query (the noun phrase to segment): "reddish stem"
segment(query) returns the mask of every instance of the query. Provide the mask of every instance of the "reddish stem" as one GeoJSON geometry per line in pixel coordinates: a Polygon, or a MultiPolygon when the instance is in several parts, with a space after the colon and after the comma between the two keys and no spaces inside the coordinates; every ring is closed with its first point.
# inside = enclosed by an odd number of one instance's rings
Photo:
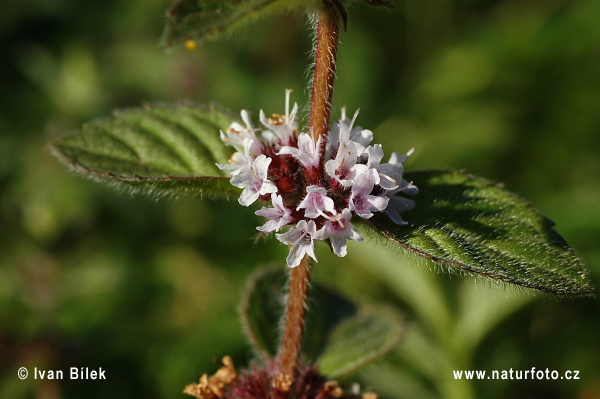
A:
{"type": "MultiPolygon", "coordinates": [[[[323,175],[324,152],[327,139],[331,109],[339,32],[340,12],[330,0],[323,0],[323,9],[318,12],[316,48],[309,125],[309,129],[317,140],[322,137],[320,151],[321,156],[320,171],[307,177],[311,184],[318,184],[323,175]]],[[[300,353],[309,284],[311,263],[310,258],[305,256],[298,267],[291,269],[289,285],[289,290],[282,344],[279,355],[280,365],[280,374],[274,382],[275,388],[281,391],[288,391],[293,383],[300,353]]]]}
{"type": "Polygon", "coordinates": [[[306,255],[298,266],[290,270],[289,290],[282,346],[280,356],[280,376],[291,382],[294,376],[299,357],[306,309],[306,302],[308,293],[311,264],[310,258],[306,255]]]}
{"type": "Polygon", "coordinates": [[[340,18],[338,10],[332,3],[324,1],[324,10],[318,14],[316,47],[315,52],[315,67],[314,67],[309,128],[313,132],[315,139],[323,138],[320,146],[321,162],[321,171],[323,167],[324,154],[328,133],[336,65],[336,60],[339,37],[340,18]]]}

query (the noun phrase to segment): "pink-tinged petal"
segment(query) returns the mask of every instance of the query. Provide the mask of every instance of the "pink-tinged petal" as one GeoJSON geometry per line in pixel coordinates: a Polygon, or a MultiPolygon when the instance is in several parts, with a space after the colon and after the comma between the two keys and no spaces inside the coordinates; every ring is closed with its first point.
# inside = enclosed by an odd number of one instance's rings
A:
{"type": "Polygon", "coordinates": [[[229,127],[226,132],[220,131],[220,138],[226,145],[235,147],[234,148],[238,151],[254,157],[260,154],[261,150],[261,144],[254,131],[250,122],[248,114],[244,109],[241,113],[243,119],[247,126],[245,127],[234,121],[229,127]]]}
{"type": "Polygon", "coordinates": [[[268,167],[272,161],[272,159],[261,153],[253,162],[252,169],[255,175],[257,180],[262,180],[266,179],[268,171],[268,167]]]}
{"type": "Polygon", "coordinates": [[[236,187],[244,189],[238,201],[242,206],[248,206],[254,202],[261,195],[278,192],[275,184],[269,180],[267,178],[268,167],[272,160],[263,154],[260,154],[253,162],[250,171],[246,173],[241,173],[231,178],[230,183],[236,187]]]}
{"type": "Polygon", "coordinates": [[[304,250],[300,250],[296,247],[292,246],[288,255],[286,258],[286,262],[288,267],[291,268],[297,267],[300,263],[305,254],[305,248],[304,250]]]}
{"type": "Polygon", "coordinates": [[[261,226],[256,227],[257,230],[262,232],[264,233],[268,233],[273,231],[277,231],[279,227],[278,224],[277,220],[269,220],[266,222],[261,226]]]}
{"type": "Polygon", "coordinates": [[[367,153],[368,157],[367,165],[371,170],[371,168],[375,168],[379,166],[384,154],[382,147],[380,144],[375,144],[374,146],[370,146],[366,148],[365,152],[367,153]]]}
{"type": "Polygon", "coordinates": [[[368,154],[367,166],[371,169],[376,169],[378,178],[376,184],[379,184],[384,190],[393,190],[399,187],[404,169],[401,163],[395,162],[401,158],[395,152],[390,158],[390,163],[380,164],[384,154],[381,145],[377,144],[369,147],[364,151],[368,154]]]}
{"type": "Polygon", "coordinates": [[[399,187],[402,180],[402,176],[404,169],[401,163],[396,164],[384,163],[386,164],[379,165],[376,169],[379,175],[380,180],[379,184],[383,189],[388,190],[393,190],[399,187]]]}
{"type": "Polygon", "coordinates": [[[378,179],[377,173],[375,169],[369,169],[368,171],[357,176],[353,185],[349,201],[349,209],[361,217],[367,219],[373,216],[372,211],[381,211],[386,208],[389,200],[388,198],[382,195],[381,196],[371,195],[371,194],[378,179]]]}
{"type": "Polygon", "coordinates": [[[249,172],[251,168],[252,162],[251,158],[244,154],[239,152],[235,152],[229,160],[230,164],[222,165],[217,163],[216,166],[222,171],[227,172],[232,176],[240,174],[249,172]]]}
{"type": "Polygon", "coordinates": [[[405,155],[400,155],[399,153],[395,152],[393,152],[388,163],[393,164],[400,163],[404,163],[408,158],[410,156],[414,153],[415,149],[413,146],[405,155]]]}
{"type": "Polygon", "coordinates": [[[327,173],[330,177],[335,177],[335,172],[337,168],[337,162],[333,159],[329,159],[325,164],[325,169],[327,173]]]}
{"type": "Polygon", "coordinates": [[[342,212],[328,220],[323,227],[317,234],[318,239],[325,239],[329,238],[331,240],[332,248],[335,254],[341,257],[346,256],[347,250],[346,239],[349,239],[357,241],[362,241],[364,238],[354,231],[353,226],[350,220],[352,216],[350,209],[346,208],[342,212]]]}
{"type": "Polygon", "coordinates": [[[296,226],[289,231],[283,234],[276,234],[277,239],[290,247],[290,251],[286,260],[288,267],[292,268],[298,266],[305,254],[317,261],[314,251],[314,241],[316,234],[316,225],[312,220],[307,223],[305,220],[301,220],[296,226]]]}
{"type": "Polygon", "coordinates": [[[356,111],[352,120],[347,119],[346,116],[345,108],[342,108],[342,117],[334,126],[329,136],[329,141],[327,147],[329,154],[336,153],[341,143],[346,143],[350,141],[354,142],[358,156],[362,155],[366,147],[369,145],[373,138],[373,133],[369,130],[363,129],[359,126],[353,127],[355,121],[358,115],[359,110],[356,111]]]}
{"type": "Polygon", "coordinates": [[[331,239],[332,248],[334,253],[339,257],[345,257],[347,253],[347,248],[346,237],[342,236],[332,236],[331,239]]]}
{"type": "Polygon", "coordinates": [[[358,115],[359,111],[357,108],[352,120],[350,121],[347,119],[340,120],[338,123],[339,127],[340,134],[339,139],[340,143],[347,142],[352,139],[351,138],[351,133],[353,129],[353,125],[358,115]]]}
{"type": "Polygon", "coordinates": [[[354,183],[354,179],[357,173],[362,173],[368,169],[366,165],[356,164],[357,160],[357,154],[356,143],[351,141],[347,142],[341,142],[335,159],[329,160],[325,163],[325,168],[329,176],[335,178],[343,187],[350,187],[354,183]]]}
{"type": "Polygon", "coordinates": [[[298,137],[298,147],[283,146],[277,154],[278,155],[292,155],[308,170],[318,168],[320,161],[320,155],[319,150],[321,141],[320,137],[316,143],[312,136],[306,133],[301,133],[298,137]]]}
{"type": "Polygon", "coordinates": [[[238,200],[239,203],[243,206],[248,206],[255,202],[258,198],[260,194],[256,191],[248,188],[245,188],[241,194],[239,199],[238,200]]]}
{"type": "Polygon", "coordinates": [[[360,144],[363,148],[369,146],[369,145],[373,139],[373,132],[369,130],[364,129],[357,127],[351,130],[350,139],[358,144],[360,144]]]}
{"type": "Polygon", "coordinates": [[[296,209],[298,210],[305,209],[305,217],[311,218],[315,218],[319,216],[323,216],[327,217],[326,212],[328,212],[333,215],[336,213],[333,199],[328,197],[325,188],[314,185],[306,187],[307,193],[296,209]]]}
{"type": "Polygon", "coordinates": [[[230,179],[230,184],[238,188],[245,188],[248,184],[250,180],[250,176],[251,174],[250,170],[245,173],[240,173],[234,176],[230,179]]]}
{"type": "Polygon", "coordinates": [[[256,215],[266,217],[268,220],[263,226],[257,227],[257,230],[266,233],[273,231],[278,231],[281,227],[286,225],[293,221],[293,217],[291,215],[291,210],[283,205],[282,197],[276,194],[272,194],[271,197],[273,208],[262,207],[262,209],[255,212],[256,215]]]}
{"type": "Polygon", "coordinates": [[[268,180],[265,179],[259,191],[259,195],[264,195],[269,194],[276,193],[278,190],[277,186],[272,182],[268,180]]]}
{"type": "Polygon", "coordinates": [[[304,248],[304,250],[305,254],[309,256],[318,263],[318,261],[316,258],[316,256],[314,250],[314,241],[312,241],[310,245],[306,245],[304,248]]]}
{"type": "Polygon", "coordinates": [[[397,196],[390,197],[390,201],[385,211],[393,222],[400,225],[405,225],[408,223],[401,218],[400,213],[412,210],[416,204],[413,200],[397,196]]]}
{"type": "Polygon", "coordinates": [[[371,210],[382,211],[388,206],[389,201],[389,197],[383,196],[377,196],[369,195],[367,199],[370,206],[371,206],[371,210]]]}
{"type": "Polygon", "coordinates": [[[407,180],[402,179],[402,180],[397,188],[386,192],[385,195],[389,197],[392,197],[401,192],[404,194],[413,195],[419,194],[418,193],[418,188],[411,182],[405,181],[407,180]]]}
{"type": "MultiPolygon", "coordinates": [[[[283,146],[277,154],[278,155],[291,155],[300,160],[300,158],[305,156],[301,150],[295,147],[287,146],[283,146]]],[[[307,156],[304,160],[308,159],[307,156]]]]}

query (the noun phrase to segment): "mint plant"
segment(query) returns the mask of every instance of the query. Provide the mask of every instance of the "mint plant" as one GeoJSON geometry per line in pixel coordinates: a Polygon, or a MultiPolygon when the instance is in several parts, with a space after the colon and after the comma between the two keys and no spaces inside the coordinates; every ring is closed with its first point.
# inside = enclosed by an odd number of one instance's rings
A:
{"type": "MultiPolygon", "coordinates": [[[[251,283],[241,308],[245,329],[259,359],[249,370],[238,373],[229,357],[223,358],[223,366],[213,376],[203,375],[198,383],[189,385],[184,392],[200,398],[368,397],[373,394],[344,389],[334,381],[381,355],[398,343],[405,331],[401,315],[386,306],[363,307],[318,285],[311,312],[306,313],[312,260],[317,261],[315,246],[323,240],[339,258],[347,254],[347,240],[362,241],[365,235],[378,236],[391,247],[434,263],[444,270],[461,271],[557,295],[570,296],[592,296],[594,288],[578,256],[553,227],[553,222],[502,186],[462,171],[442,170],[405,172],[403,165],[414,151],[408,143],[403,153],[391,152],[386,163],[382,146],[375,143],[373,132],[356,125],[358,110],[350,120],[343,109],[341,120],[330,123],[339,33],[348,24],[347,10],[351,0],[178,0],[170,10],[162,45],[169,49],[180,47],[195,48],[197,42],[211,41],[266,14],[292,11],[309,16],[315,28],[314,65],[311,86],[310,112],[307,126],[298,124],[298,104],[291,105],[291,90],[286,90],[284,113],[268,116],[261,110],[257,122],[243,109],[239,118],[216,106],[201,106],[190,103],[116,111],[112,117],[85,124],[80,131],[50,144],[55,155],[71,169],[95,179],[153,195],[236,198],[242,206],[261,205],[254,213],[266,219],[257,229],[261,235],[271,235],[289,247],[285,268],[260,272],[251,283]],[[284,310],[279,306],[278,295],[288,290],[284,310]],[[282,310],[283,328],[279,329],[282,310]]],[[[363,0],[373,6],[392,6],[384,0],[363,0]]]]}

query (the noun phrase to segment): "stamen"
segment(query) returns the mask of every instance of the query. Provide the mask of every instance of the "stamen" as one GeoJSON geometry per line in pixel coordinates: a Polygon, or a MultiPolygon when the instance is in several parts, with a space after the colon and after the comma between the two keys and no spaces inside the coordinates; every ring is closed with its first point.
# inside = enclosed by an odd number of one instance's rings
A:
{"type": "Polygon", "coordinates": [[[286,121],[286,117],[278,114],[273,114],[273,118],[269,118],[268,121],[271,124],[275,126],[279,126],[284,124],[286,121]]]}
{"type": "Polygon", "coordinates": [[[349,130],[351,131],[355,121],[359,113],[360,109],[361,108],[357,109],[354,115],[350,125],[349,130]]]}
{"type": "Polygon", "coordinates": [[[331,221],[334,221],[335,217],[336,219],[337,214],[332,215],[334,216],[329,216],[324,213],[320,208],[317,208],[317,212],[322,216],[331,221]]]}
{"type": "Polygon", "coordinates": [[[290,116],[289,111],[289,105],[290,95],[293,90],[291,89],[286,89],[285,92],[286,92],[285,107],[285,114],[286,122],[290,121],[289,116],[290,116]]]}

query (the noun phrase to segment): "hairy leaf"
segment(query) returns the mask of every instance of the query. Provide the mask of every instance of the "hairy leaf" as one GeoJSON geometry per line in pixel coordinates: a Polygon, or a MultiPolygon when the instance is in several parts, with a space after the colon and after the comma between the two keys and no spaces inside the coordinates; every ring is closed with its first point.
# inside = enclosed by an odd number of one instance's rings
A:
{"type": "Polygon", "coordinates": [[[423,171],[405,174],[405,179],[413,181],[419,188],[419,193],[415,198],[416,208],[401,215],[409,224],[405,226],[399,226],[390,221],[386,215],[375,215],[368,222],[376,231],[392,242],[449,269],[466,271],[554,294],[569,295],[592,295],[593,287],[583,266],[573,250],[554,229],[554,223],[532,208],[530,204],[505,190],[501,185],[457,171],[423,171]]]}
{"type": "Polygon", "coordinates": [[[279,342],[279,331],[281,319],[285,310],[284,299],[284,289],[286,282],[286,275],[282,269],[262,269],[252,275],[243,297],[240,311],[243,324],[251,345],[256,352],[264,358],[273,357],[277,354],[279,342]]]}
{"type": "MultiPolygon", "coordinates": [[[[319,363],[321,372],[333,378],[338,378],[383,355],[399,342],[403,335],[404,322],[397,312],[387,308],[370,306],[360,307],[348,299],[318,284],[313,284],[309,301],[309,309],[306,319],[306,327],[302,345],[302,353],[306,361],[319,363]]],[[[252,279],[242,303],[241,316],[250,341],[256,352],[264,358],[276,356],[279,345],[279,329],[285,309],[283,301],[287,274],[286,268],[259,271],[252,279]]]]}
{"type": "Polygon", "coordinates": [[[195,196],[204,195],[223,197],[239,195],[238,190],[229,184],[229,180],[215,164],[227,164],[232,151],[223,144],[219,136],[219,130],[225,130],[234,119],[213,107],[207,108],[189,104],[170,106],[150,106],[140,109],[116,111],[113,117],[102,119],[86,124],[76,133],[65,137],[50,144],[53,153],[70,168],[95,178],[118,183],[133,190],[156,194],[171,194],[195,196]]]}
{"type": "Polygon", "coordinates": [[[270,15],[274,12],[283,12],[297,9],[306,5],[313,6],[319,3],[315,0],[177,0],[167,13],[168,22],[162,40],[163,46],[170,48],[191,41],[211,40],[221,33],[230,30],[264,16],[270,15]]]}
{"type": "Polygon", "coordinates": [[[317,360],[321,372],[331,378],[339,378],[356,370],[386,353],[398,344],[404,334],[404,323],[397,313],[389,308],[371,308],[367,307],[353,317],[345,320],[329,333],[326,349],[317,360]]]}

